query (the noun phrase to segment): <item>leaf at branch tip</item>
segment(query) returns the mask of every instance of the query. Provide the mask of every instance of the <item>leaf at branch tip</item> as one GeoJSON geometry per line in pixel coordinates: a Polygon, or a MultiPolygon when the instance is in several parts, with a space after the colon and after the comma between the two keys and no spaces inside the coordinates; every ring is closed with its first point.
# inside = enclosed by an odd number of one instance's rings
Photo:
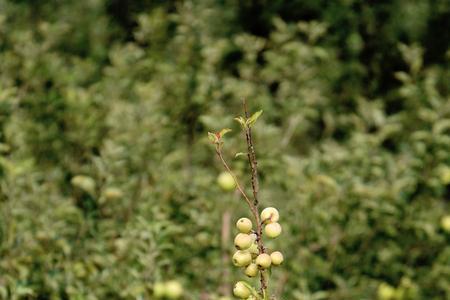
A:
{"type": "Polygon", "coordinates": [[[247,155],[247,153],[243,152],[239,152],[235,154],[235,158],[245,155],[247,155]]]}
{"type": "Polygon", "coordinates": [[[254,124],[260,116],[261,115],[263,111],[261,110],[256,112],[246,121],[246,123],[249,127],[250,126],[254,124]]]}
{"type": "Polygon", "coordinates": [[[260,299],[258,294],[255,288],[251,286],[251,285],[244,281],[241,281],[251,292],[253,296],[258,297],[257,299],[260,299]]]}
{"type": "Polygon", "coordinates": [[[243,128],[246,128],[246,120],[242,117],[237,117],[233,119],[240,123],[243,128]]]}
{"type": "Polygon", "coordinates": [[[213,143],[218,143],[218,138],[216,134],[214,133],[208,132],[208,136],[209,140],[213,143]]]}
{"type": "Polygon", "coordinates": [[[221,138],[222,137],[226,135],[224,134],[228,134],[227,133],[232,131],[231,129],[227,128],[223,129],[222,129],[219,134],[221,138]]]}

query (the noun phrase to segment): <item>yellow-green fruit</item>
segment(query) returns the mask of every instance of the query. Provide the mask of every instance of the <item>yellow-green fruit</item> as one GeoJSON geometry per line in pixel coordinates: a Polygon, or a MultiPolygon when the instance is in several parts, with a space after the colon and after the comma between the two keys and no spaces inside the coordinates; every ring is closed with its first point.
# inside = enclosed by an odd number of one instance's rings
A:
{"type": "Polygon", "coordinates": [[[271,261],[273,265],[281,265],[284,260],[284,258],[281,252],[280,251],[276,251],[272,253],[271,252],[270,258],[271,256],[271,261]]]}
{"type": "Polygon", "coordinates": [[[246,251],[243,251],[239,250],[235,252],[232,259],[233,260],[233,264],[238,267],[244,267],[250,264],[252,260],[252,257],[250,253],[246,251]]]}
{"type": "Polygon", "coordinates": [[[234,243],[237,249],[242,250],[248,249],[251,245],[252,245],[253,241],[250,235],[244,233],[240,233],[235,237],[234,242],[234,243]]]}
{"type": "Polygon", "coordinates": [[[271,257],[267,253],[263,253],[259,255],[258,256],[255,261],[255,262],[258,266],[258,267],[262,269],[266,269],[270,267],[271,263],[271,257]]]}
{"type": "Polygon", "coordinates": [[[223,172],[218,176],[217,180],[218,184],[222,189],[226,191],[230,191],[234,190],[236,186],[233,176],[228,172],[223,172]]]}
{"type": "Polygon", "coordinates": [[[156,298],[163,298],[165,296],[165,292],[166,288],[164,283],[160,282],[156,282],[153,286],[153,293],[156,298]]]}
{"type": "Polygon", "coordinates": [[[237,221],[236,226],[241,233],[249,233],[252,229],[252,223],[250,219],[246,218],[241,218],[237,221]]]}
{"type": "Polygon", "coordinates": [[[275,222],[276,223],[270,223],[266,225],[264,230],[266,235],[271,238],[275,238],[279,236],[281,234],[282,230],[282,228],[280,224],[275,222]]]}
{"type": "Polygon", "coordinates": [[[183,293],[183,288],[180,282],[179,282],[175,280],[171,280],[171,281],[166,282],[165,287],[165,296],[169,299],[177,299],[181,297],[183,293]]]}
{"type": "Polygon", "coordinates": [[[269,223],[278,222],[279,218],[279,213],[277,209],[272,207],[266,207],[261,213],[261,220],[265,223],[269,223]]]}
{"type": "Polygon", "coordinates": [[[255,263],[251,263],[251,264],[247,266],[244,273],[249,277],[255,277],[258,273],[258,267],[255,263]]]}
{"type": "Polygon", "coordinates": [[[241,299],[245,299],[249,297],[251,293],[251,292],[249,289],[243,282],[240,281],[236,283],[233,289],[233,294],[237,297],[241,299]]]}
{"type": "Polygon", "coordinates": [[[442,167],[440,170],[440,178],[442,183],[446,185],[449,184],[450,184],[450,167],[449,167],[445,166],[447,167],[442,167]]]}
{"type": "Polygon", "coordinates": [[[255,243],[253,243],[247,251],[251,253],[253,255],[251,256],[258,255],[259,253],[258,245],[255,243]]]}
{"type": "Polygon", "coordinates": [[[445,215],[447,216],[442,217],[441,222],[441,226],[445,231],[450,233],[450,215],[445,215]]]}
{"type": "Polygon", "coordinates": [[[394,298],[396,290],[393,287],[386,283],[381,283],[378,289],[378,298],[381,300],[389,300],[394,298]]]}
{"type": "Polygon", "coordinates": [[[117,199],[122,197],[123,195],[122,191],[120,189],[113,187],[109,187],[111,188],[107,188],[104,192],[105,197],[108,199],[117,199]]]}

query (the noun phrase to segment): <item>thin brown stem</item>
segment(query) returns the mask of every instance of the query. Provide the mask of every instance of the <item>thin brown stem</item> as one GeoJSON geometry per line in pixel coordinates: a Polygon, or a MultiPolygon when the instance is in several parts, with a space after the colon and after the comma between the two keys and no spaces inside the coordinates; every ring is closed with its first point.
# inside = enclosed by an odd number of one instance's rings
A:
{"type": "MultiPolygon", "coordinates": [[[[247,126],[244,128],[246,139],[248,151],[247,152],[248,159],[251,170],[251,181],[254,199],[254,205],[258,207],[258,199],[259,185],[258,176],[257,163],[256,154],[254,149],[252,136],[251,125],[247,126]]],[[[243,103],[245,118],[248,119],[249,115],[245,99],[244,98],[243,103]]]]}
{"type": "MultiPolygon", "coordinates": [[[[262,239],[262,223],[259,217],[259,212],[258,207],[259,203],[258,198],[259,187],[258,174],[256,154],[254,148],[252,134],[251,125],[249,125],[244,127],[248,151],[247,152],[248,159],[251,170],[251,179],[253,195],[253,203],[255,207],[258,212],[257,225],[257,239],[259,251],[260,254],[265,253],[265,250],[262,239]]],[[[261,296],[265,296],[267,292],[267,280],[265,274],[265,270],[260,270],[260,292],[261,296]]],[[[243,105],[246,121],[249,117],[249,115],[245,99],[243,99],[243,105]]]]}
{"type": "Polygon", "coordinates": [[[233,178],[236,184],[236,186],[239,191],[248,205],[257,223],[259,223],[259,215],[257,209],[253,204],[252,202],[243,189],[238,180],[237,177],[231,169],[225,160],[222,154],[220,145],[216,145],[216,152],[220,160],[225,168],[230,174],[233,178]]]}

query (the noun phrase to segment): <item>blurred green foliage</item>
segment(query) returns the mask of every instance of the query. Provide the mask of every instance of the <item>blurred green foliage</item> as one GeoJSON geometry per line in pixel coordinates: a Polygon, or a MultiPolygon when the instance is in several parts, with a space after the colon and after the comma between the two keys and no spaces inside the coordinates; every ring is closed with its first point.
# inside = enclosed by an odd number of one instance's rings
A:
{"type": "Polygon", "coordinates": [[[154,299],[154,284],[174,280],[184,285],[184,299],[216,299],[238,275],[221,256],[232,248],[221,249],[222,218],[230,211],[234,221],[249,214],[237,195],[221,191],[215,181],[221,170],[205,132],[230,127],[236,131],[227,135],[226,152],[238,174],[248,183],[248,167],[243,157],[233,159],[234,154],[245,150],[243,138],[232,118],[241,113],[241,97],[247,98],[252,110],[265,110],[254,130],[260,169],[262,205],[279,206],[285,233],[275,246],[284,251],[286,264],[273,273],[272,290],[282,292],[282,299],[316,300],[321,299],[450,299],[450,229],[440,220],[449,213],[450,183],[450,58],[449,37],[450,3],[444,0],[236,1],[147,1],[113,0],[60,1],[0,0],[0,299],[154,299]]]}

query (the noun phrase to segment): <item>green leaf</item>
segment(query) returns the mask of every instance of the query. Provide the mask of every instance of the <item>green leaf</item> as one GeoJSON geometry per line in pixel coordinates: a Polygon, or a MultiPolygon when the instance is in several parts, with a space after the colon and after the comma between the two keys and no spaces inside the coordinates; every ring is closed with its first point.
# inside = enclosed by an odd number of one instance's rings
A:
{"type": "Polygon", "coordinates": [[[262,113],[263,111],[261,110],[256,112],[246,121],[246,123],[249,127],[250,126],[254,124],[262,113]]]}
{"type": "Polygon", "coordinates": [[[241,281],[251,292],[253,296],[257,297],[257,299],[260,299],[259,295],[255,288],[246,282],[245,281],[241,281]]]}
{"type": "Polygon", "coordinates": [[[208,132],[208,136],[209,140],[213,143],[217,143],[218,142],[218,138],[216,134],[214,133],[208,132]]]}
{"type": "Polygon", "coordinates": [[[222,137],[229,132],[233,131],[231,130],[233,129],[226,128],[224,129],[222,129],[219,134],[220,134],[220,137],[222,137]]]}
{"type": "Polygon", "coordinates": [[[235,154],[235,158],[245,155],[246,155],[248,154],[243,152],[239,152],[235,154]]]}
{"type": "Polygon", "coordinates": [[[246,128],[247,127],[246,120],[242,117],[237,117],[233,119],[240,123],[243,128],[246,128]]]}

